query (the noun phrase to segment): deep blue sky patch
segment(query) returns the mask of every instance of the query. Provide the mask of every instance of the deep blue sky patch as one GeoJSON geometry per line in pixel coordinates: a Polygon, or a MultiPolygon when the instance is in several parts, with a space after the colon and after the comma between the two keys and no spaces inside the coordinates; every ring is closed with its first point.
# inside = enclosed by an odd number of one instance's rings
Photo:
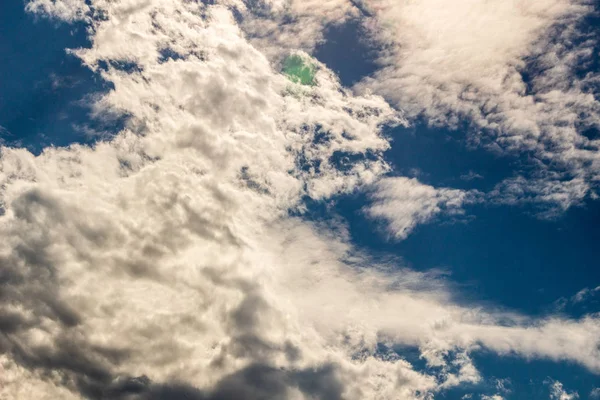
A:
{"type": "Polygon", "coordinates": [[[90,46],[84,23],[69,24],[34,16],[25,12],[23,3],[19,1],[9,1],[2,5],[0,16],[0,125],[2,129],[0,137],[4,144],[11,146],[24,146],[36,153],[48,146],[66,146],[72,143],[92,143],[97,140],[104,139],[118,128],[118,122],[92,120],[89,115],[92,101],[89,97],[102,93],[110,89],[110,85],[85,67],[76,56],[68,54],[66,50],[90,46]]]}

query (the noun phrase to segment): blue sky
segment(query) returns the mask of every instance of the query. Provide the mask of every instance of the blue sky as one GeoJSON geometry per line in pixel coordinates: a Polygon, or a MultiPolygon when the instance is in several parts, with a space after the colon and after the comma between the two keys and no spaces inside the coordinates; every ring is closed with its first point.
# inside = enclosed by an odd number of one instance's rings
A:
{"type": "MultiPolygon", "coordinates": [[[[146,375],[139,399],[162,398],[180,382],[200,399],[217,398],[226,384],[241,385],[243,373],[253,365],[292,371],[284,380],[302,395],[322,396],[323,384],[307,372],[331,364],[339,367],[339,387],[352,391],[346,372],[357,367],[355,354],[370,354],[380,376],[395,376],[383,353],[406,360],[415,382],[384,393],[385,383],[364,396],[384,398],[495,399],[600,399],[598,343],[580,333],[597,322],[600,304],[598,256],[600,204],[596,198],[598,143],[592,141],[598,128],[598,4],[564,0],[549,0],[552,12],[532,11],[524,17],[509,6],[458,5],[481,13],[481,43],[465,28],[444,21],[456,18],[450,10],[424,10],[440,20],[442,36],[455,31],[456,42],[431,35],[431,52],[443,58],[422,64],[418,11],[384,1],[338,2],[344,7],[312,11],[297,4],[283,12],[276,2],[212,5],[143,5],[130,0],[110,5],[101,1],[56,3],[34,0],[28,12],[20,1],[0,4],[0,130],[1,234],[6,236],[0,273],[19,276],[5,285],[15,307],[9,316],[25,321],[1,333],[16,338],[0,350],[6,365],[6,399],[31,393],[99,398],[97,393],[127,395],[127,383],[146,375]],[[422,343],[403,332],[402,322],[381,322],[414,300],[434,303],[448,313],[447,322],[458,330],[516,328],[514,344],[496,345],[495,333],[468,341],[435,333],[422,343]],[[318,88],[291,87],[277,69],[286,54],[297,53],[321,63],[318,88]],[[97,374],[76,371],[59,343],[77,330],[83,358],[97,374]],[[496,79],[490,71],[506,71],[499,90],[476,77],[464,84],[463,68],[450,72],[458,53],[453,46],[466,46],[464,72],[496,79]],[[564,343],[579,334],[584,347],[563,350],[522,348],[537,326],[541,330],[534,342],[564,343]],[[167,326],[173,336],[147,333],[153,343],[143,347],[132,324],[112,333],[110,325],[139,318],[148,333],[167,326]],[[377,278],[386,283],[367,290],[351,271],[358,266],[374,272],[382,265],[392,268],[377,278]],[[19,356],[23,348],[34,354],[42,347],[30,340],[33,325],[39,323],[53,360],[44,364],[37,355],[19,356]],[[514,47],[496,43],[494,12],[514,25],[514,47]],[[408,300],[381,301],[398,281],[406,282],[408,300]],[[164,363],[143,354],[171,346],[180,357],[164,363]],[[498,50],[497,66],[469,56],[476,48],[498,50]],[[334,151],[356,153],[348,170],[337,171],[334,151]],[[362,305],[380,301],[381,317],[361,318],[362,305]],[[408,181],[432,195],[404,199],[408,181]],[[551,340],[552,323],[580,329],[551,340]],[[115,351],[114,359],[100,352],[95,332],[108,332],[101,344],[115,351]],[[411,221],[404,238],[392,230],[397,220],[411,221]],[[317,134],[321,128],[329,130],[323,145],[301,135],[317,134]],[[47,284],[36,279],[41,264],[53,272],[47,284]],[[304,323],[317,335],[310,340],[294,329],[304,323]],[[197,336],[215,350],[194,353],[197,336]],[[307,160],[323,167],[318,173],[297,167],[307,160]],[[217,299],[186,303],[203,291],[217,299]],[[301,272],[326,264],[319,278],[301,272]],[[202,313],[202,335],[189,327],[202,313]],[[78,322],[69,326],[61,313],[72,312],[78,322]],[[291,348],[308,357],[302,362],[289,355],[291,348]],[[418,210],[419,204],[430,201],[436,211],[418,210]],[[43,369],[54,370],[59,378],[44,378],[43,369]],[[306,100],[309,89],[323,104],[306,100]],[[549,99],[558,90],[567,103],[549,99]],[[248,188],[240,189],[239,165],[248,188]],[[41,323],[45,318],[60,327],[50,329],[41,323]],[[235,341],[241,336],[253,338],[243,346],[235,341]],[[339,325],[333,319],[355,311],[339,325]],[[379,203],[380,219],[369,212],[379,203]],[[287,359],[271,354],[285,348],[287,359]],[[416,23],[415,34],[401,23],[416,23]],[[170,61],[153,54],[174,54],[170,61]],[[75,55],[66,49],[88,49],[75,55]]],[[[251,398],[286,398],[247,390],[269,380],[254,376],[237,394],[251,398]]],[[[0,321],[10,312],[0,308],[0,321]]]]}
{"type": "Polygon", "coordinates": [[[3,140],[8,144],[22,144],[37,153],[48,145],[65,146],[75,142],[83,143],[91,141],[83,128],[87,125],[92,128],[103,122],[89,119],[89,103],[85,102],[86,97],[107,89],[107,84],[82,65],[76,57],[67,54],[66,49],[90,45],[83,24],[70,25],[35,17],[25,12],[23,4],[19,2],[10,2],[2,6],[2,27],[1,46],[3,58],[2,67],[3,82],[1,116],[4,131],[3,140]]]}

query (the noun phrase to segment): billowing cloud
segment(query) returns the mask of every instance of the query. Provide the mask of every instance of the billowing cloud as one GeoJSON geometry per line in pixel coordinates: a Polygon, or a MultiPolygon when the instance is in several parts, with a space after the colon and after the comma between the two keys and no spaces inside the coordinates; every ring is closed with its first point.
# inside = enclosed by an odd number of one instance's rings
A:
{"type": "MultiPolygon", "coordinates": [[[[341,87],[335,76],[316,60],[316,85],[307,87],[290,81],[246,38],[235,18],[239,6],[231,2],[211,5],[177,0],[90,1],[89,19],[92,48],[72,51],[115,88],[92,104],[95,115],[126,115],[128,125],[112,139],[89,147],[48,148],[37,157],[23,149],[2,147],[0,161],[0,233],[4,239],[0,244],[0,392],[2,398],[220,399],[225,398],[265,399],[426,399],[446,388],[482,380],[470,356],[483,349],[497,354],[575,362],[594,372],[600,372],[600,320],[590,316],[575,321],[552,317],[540,319],[456,303],[450,290],[432,274],[416,272],[395,263],[380,264],[351,246],[342,226],[322,226],[302,219],[303,199],[324,200],[336,194],[375,187],[371,212],[390,220],[395,233],[401,235],[442,210],[458,209],[465,200],[465,192],[428,186],[403,178],[383,178],[390,169],[381,156],[390,145],[380,132],[385,125],[403,123],[397,112],[377,95],[358,96],[341,87]],[[393,350],[397,345],[416,347],[430,368],[420,372],[393,350]],[[406,210],[395,210],[396,201],[406,205],[406,210]]],[[[29,2],[29,10],[61,18],[60,8],[76,3],[29,2]]]]}

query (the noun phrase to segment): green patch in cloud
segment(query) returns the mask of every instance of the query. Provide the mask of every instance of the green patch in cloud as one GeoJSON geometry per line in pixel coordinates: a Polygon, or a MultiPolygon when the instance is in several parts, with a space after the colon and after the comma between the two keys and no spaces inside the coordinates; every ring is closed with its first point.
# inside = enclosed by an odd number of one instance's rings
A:
{"type": "Polygon", "coordinates": [[[299,55],[291,55],[284,60],[283,69],[284,74],[288,76],[289,79],[296,83],[299,83],[305,85],[315,85],[315,79],[316,67],[299,55]]]}

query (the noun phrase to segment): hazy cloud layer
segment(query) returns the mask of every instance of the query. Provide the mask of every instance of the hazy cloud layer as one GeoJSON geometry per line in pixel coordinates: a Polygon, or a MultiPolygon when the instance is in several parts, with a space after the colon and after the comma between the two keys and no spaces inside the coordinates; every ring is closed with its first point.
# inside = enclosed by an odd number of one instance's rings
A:
{"type": "Polygon", "coordinates": [[[541,319],[454,303],[452,294],[434,275],[419,273],[395,264],[380,265],[353,248],[342,225],[324,227],[290,215],[289,210],[303,211],[303,198],[326,199],[338,193],[375,188],[369,214],[389,220],[391,232],[400,238],[441,211],[458,211],[469,195],[458,190],[434,188],[406,178],[384,178],[390,169],[381,156],[390,144],[380,133],[384,125],[403,123],[397,112],[377,95],[355,95],[341,87],[335,76],[317,61],[316,86],[295,85],[278,72],[269,58],[247,40],[235,17],[245,5],[232,2],[212,5],[176,0],[138,0],[75,2],[32,1],[28,10],[68,21],[83,18],[89,22],[93,48],[72,51],[88,66],[114,85],[114,89],[93,104],[96,115],[128,115],[127,127],[112,140],[90,147],[48,148],[37,158],[24,149],[2,147],[0,161],[0,233],[4,239],[0,244],[0,398],[179,399],[427,399],[442,389],[482,380],[469,355],[483,349],[497,354],[573,362],[600,373],[600,320],[592,316],[573,321],[555,317],[541,319]],[[395,344],[416,347],[431,370],[421,373],[392,350],[395,344]]]}

